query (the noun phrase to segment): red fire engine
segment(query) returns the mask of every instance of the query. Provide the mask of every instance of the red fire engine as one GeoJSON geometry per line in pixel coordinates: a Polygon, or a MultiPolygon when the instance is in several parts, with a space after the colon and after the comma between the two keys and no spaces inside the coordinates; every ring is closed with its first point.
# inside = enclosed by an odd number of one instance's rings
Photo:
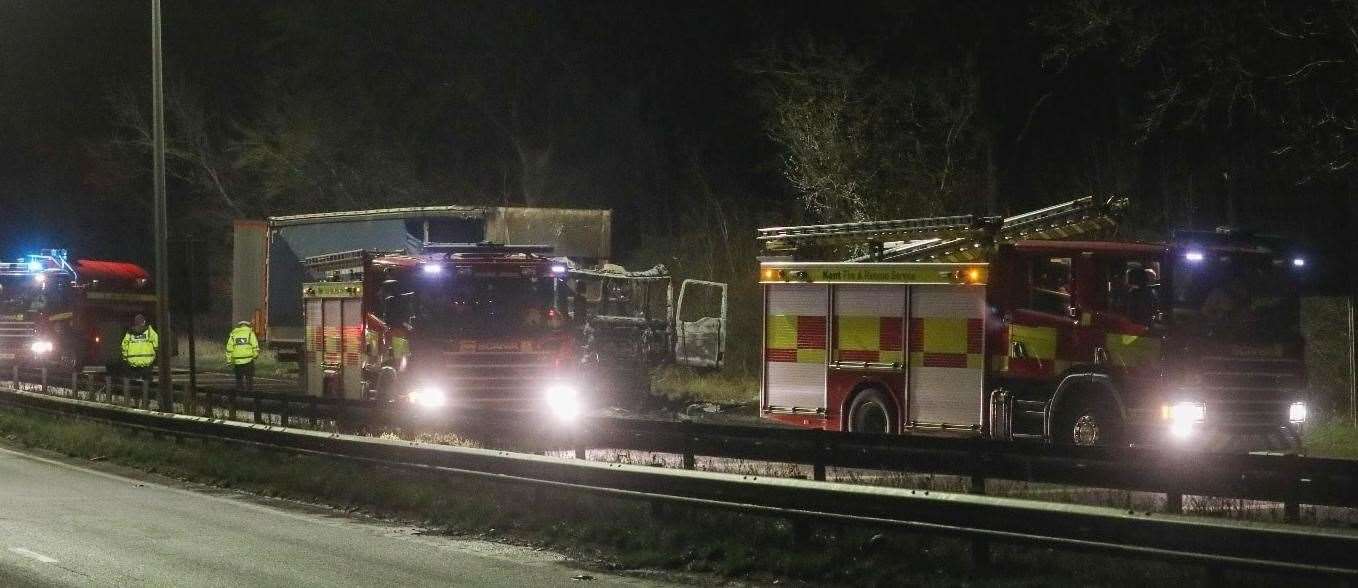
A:
{"type": "MultiPolygon", "coordinates": [[[[550,257],[551,247],[424,243],[419,253],[352,251],[307,258],[306,266],[316,280],[303,284],[304,325],[303,378],[308,394],[387,400],[430,409],[544,410],[567,419],[600,401],[599,388],[608,372],[639,373],[634,369],[677,357],[681,363],[719,367],[724,316],[678,323],[669,299],[669,275],[661,269],[648,272],[577,270],[567,259],[550,257]],[[648,301],[645,293],[660,288],[663,293],[648,301]],[[605,306],[626,306],[625,313],[605,306]],[[616,344],[625,338],[634,345],[616,344]]],[[[707,285],[685,283],[680,298],[691,287],[707,285]]]]}
{"type": "Polygon", "coordinates": [[[65,250],[42,250],[14,262],[0,263],[0,361],[59,366],[65,369],[77,369],[86,365],[118,366],[122,334],[137,313],[153,316],[155,301],[147,272],[135,264],[114,261],[82,260],[68,261],[65,250]]]}
{"type": "Polygon", "coordinates": [[[1234,231],[1180,232],[1168,243],[1058,239],[1089,238],[1113,227],[1127,200],[1084,198],[1011,218],[955,217],[763,229],[760,236],[770,254],[761,265],[765,315],[761,415],[798,426],[875,433],[938,433],[1086,445],[1176,442],[1217,449],[1293,448],[1306,415],[1304,365],[1297,286],[1306,261],[1281,240],[1234,231]],[[859,255],[847,261],[824,261],[828,251],[842,250],[856,245],[859,255]]]}

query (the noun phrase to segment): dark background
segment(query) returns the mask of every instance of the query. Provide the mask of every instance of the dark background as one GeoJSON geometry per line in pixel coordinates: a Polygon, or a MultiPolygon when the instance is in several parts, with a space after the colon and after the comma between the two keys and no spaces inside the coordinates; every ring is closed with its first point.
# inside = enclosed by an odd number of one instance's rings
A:
{"type": "MultiPolygon", "coordinates": [[[[681,276],[717,279],[750,286],[756,226],[966,212],[1014,213],[1088,194],[1127,194],[1135,204],[1124,226],[1127,237],[1163,239],[1171,229],[1252,226],[1302,239],[1320,256],[1312,269],[1332,291],[1348,288],[1354,214],[1354,137],[1358,130],[1358,5],[1353,2],[873,1],[852,2],[345,2],[166,2],[165,36],[171,237],[201,239],[205,272],[226,292],[230,220],[279,214],[417,204],[514,204],[613,208],[617,256],[629,264],[669,263],[681,276]]],[[[150,260],[149,3],[132,1],[0,0],[0,253],[11,257],[44,245],[91,257],[150,260]]]]}

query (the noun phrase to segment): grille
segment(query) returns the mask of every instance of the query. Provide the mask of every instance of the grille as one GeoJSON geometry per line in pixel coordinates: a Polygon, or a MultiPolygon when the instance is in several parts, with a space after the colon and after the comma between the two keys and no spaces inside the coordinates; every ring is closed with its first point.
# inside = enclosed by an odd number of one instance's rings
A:
{"type": "Polygon", "coordinates": [[[27,351],[29,346],[35,335],[34,323],[27,321],[0,321],[0,354],[9,355],[21,353],[27,351]]]}
{"type": "Polygon", "coordinates": [[[447,374],[455,395],[464,399],[485,402],[511,402],[520,401],[539,395],[545,382],[549,380],[554,371],[553,354],[546,352],[445,352],[443,370],[447,374]]]}
{"type": "Polygon", "coordinates": [[[1296,400],[1298,392],[1305,386],[1304,365],[1300,360],[1275,358],[1244,358],[1206,357],[1201,364],[1202,388],[1207,406],[1207,421],[1217,426],[1234,427],[1276,427],[1288,424],[1289,405],[1296,400]]]}

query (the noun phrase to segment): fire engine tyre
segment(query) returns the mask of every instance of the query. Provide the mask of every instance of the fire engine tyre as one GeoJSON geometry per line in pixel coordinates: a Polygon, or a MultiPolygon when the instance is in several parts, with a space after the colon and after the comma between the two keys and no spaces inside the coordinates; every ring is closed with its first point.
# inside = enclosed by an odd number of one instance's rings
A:
{"type": "Polygon", "coordinates": [[[1054,442],[1060,445],[1073,446],[1113,446],[1122,444],[1124,437],[1123,425],[1114,405],[1109,399],[1094,395],[1084,395],[1061,409],[1053,425],[1052,433],[1054,442]]]}
{"type": "Polygon", "coordinates": [[[893,406],[886,394],[881,389],[869,388],[858,393],[850,404],[848,411],[847,428],[849,432],[884,434],[894,433],[896,428],[895,424],[896,420],[893,406]]]}

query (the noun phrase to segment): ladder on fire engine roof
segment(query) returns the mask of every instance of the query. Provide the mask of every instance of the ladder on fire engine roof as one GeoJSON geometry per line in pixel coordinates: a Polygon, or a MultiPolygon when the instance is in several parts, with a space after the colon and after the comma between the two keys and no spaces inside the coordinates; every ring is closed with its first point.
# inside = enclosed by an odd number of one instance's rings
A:
{"type": "Polygon", "coordinates": [[[1115,227],[1119,216],[1129,202],[1125,197],[1096,198],[1089,196],[1006,218],[966,216],[940,217],[894,221],[883,221],[761,229],[759,239],[765,242],[765,252],[777,255],[795,254],[800,245],[868,245],[870,252],[848,261],[973,261],[984,258],[993,244],[1028,239],[1066,239],[1088,235],[1115,227]]]}

